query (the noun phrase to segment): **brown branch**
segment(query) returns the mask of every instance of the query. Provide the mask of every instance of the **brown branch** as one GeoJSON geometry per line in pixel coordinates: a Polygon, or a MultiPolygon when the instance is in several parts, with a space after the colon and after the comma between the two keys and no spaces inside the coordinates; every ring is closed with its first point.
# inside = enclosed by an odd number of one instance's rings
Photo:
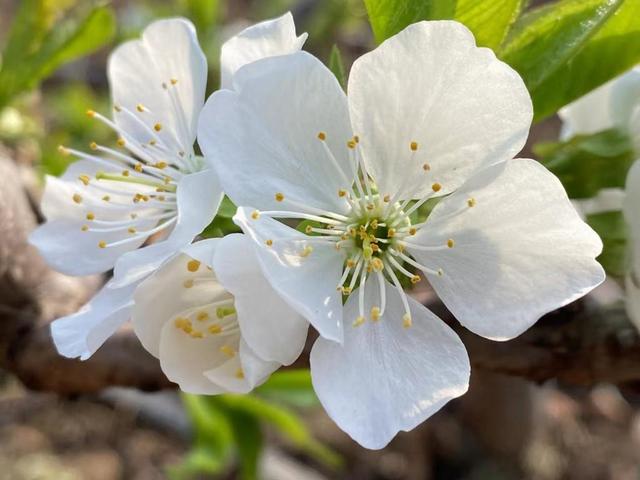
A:
{"type": "MultiPolygon", "coordinates": [[[[87,362],[66,359],[58,355],[49,335],[48,325],[51,320],[76,310],[98,289],[100,278],[69,278],[49,269],[27,241],[27,235],[37,224],[24,189],[16,179],[20,177],[18,168],[0,153],[0,366],[14,374],[29,388],[71,394],[95,392],[110,386],[125,386],[148,390],[156,390],[174,387],[162,373],[156,360],[144,350],[130,330],[120,332],[110,340],[87,362]]],[[[473,369],[504,373],[540,382],[552,379],[575,385],[590,385],[600,382],[625,383],[640,381],[640,338],[627,319],[622,306],[604,309],[589,301],[577,303],[546,316],[525,334],[509,342],[499,343],[483,339],[462,328],[442,305],[430,297],[424,299],[431,309],[455,329],[468,347],[473,369]]],[[[307,366],[307,356],[303,355],[295,366],[307,366]]]]}

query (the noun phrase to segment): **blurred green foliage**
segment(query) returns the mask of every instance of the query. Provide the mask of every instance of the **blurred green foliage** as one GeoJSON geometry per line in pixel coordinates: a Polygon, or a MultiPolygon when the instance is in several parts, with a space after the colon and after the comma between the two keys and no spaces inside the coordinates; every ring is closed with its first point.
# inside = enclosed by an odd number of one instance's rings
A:
{"type": "Polygon", "coordinates": [[[226,471],[236,462],[239,469],[239,478],[250,480],[258,478],[258,466],[264,446],[265,429],[269,428],[278,433],[289,446],[305,454],[313,460],[331,469],[338,469],[342,463],[340,456],[313,438],[308,428],[294,409],[318,405],[308,370],[291,370],[276,373],[264,384],[249,395],[223,395],[207,397],[183,394],[183,402],[191,418],[195,433],[193,448],[182,464],[173,468],[170,473],[173,479],[188,479],[200,474],[214,474],[226,471]]]}

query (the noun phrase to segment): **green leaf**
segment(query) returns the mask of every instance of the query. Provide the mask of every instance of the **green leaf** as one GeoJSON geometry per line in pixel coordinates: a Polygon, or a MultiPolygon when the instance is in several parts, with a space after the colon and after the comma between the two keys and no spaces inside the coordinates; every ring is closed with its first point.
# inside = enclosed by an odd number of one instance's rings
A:
{"type": "Polygon", "coordinates": [[[627,226],[621,211],[600,213],[587,216],[587,221],[591,227],[595,230],[602,239],[603,243],[603,251],[598,260],[609,275],[622,277],[626,274],[628,262],[627,237],[627,226]]]}
{"type": "Polygon", "coordinates": [[[450,19],[457,20],[463,23],[474,33],[478,45],[496,48],[500,45],[515,21],[526,4],[526,0],[380,0],[364,0],[376,41],[381,42],[402,30],[410,24],[423,20],[433,20],[450,19]]]}
{"type": "Polygon", "coordinates": [[[614,129],[587,136],[577,136],[566,142],[539,144],[534,147],[534,152],[543,164],[560,179],[571,198],[588,198],[594,196],[603,188],[624,187],[627,173],[635,158],[630,140],[626,134],[614,129]]]}
{"type": "Polygon", "coordinates": [[[332,47],[329,60],[329,69],[333,72],[343,89],[346,90],[346,75],[341,53],[337,45],[335,43],[332,47]]]}
{"type": "Polygon", "coordinates": [[[227,412],[233,426],[234,437],[239,459],[240,469],[240,478],[244,480],[256,480],[258,477],[258,471],[259,461],[263,448],[264,441],[261,427],[257,418],[253,414],[234,409],[227,412]]]}
{"type": "Polygon", "coordinates": [[[569,61],[621,6],[623,0],[564,0],[535,9],[524,15],[514,26],[505,45],[500,52],[500,57],[520,73],[530,92],[535,92],[536,88],[554,72],[569,61]]]}
{"type": "Polygon", "coordinates": [[[329,466],[336,468],[342,464],[341,457],[323,444],[315,440],[302,420],[294,413],[288,409],[278,406],[252,395],[232,395],[217,396],[218,401],[233,409],[243,411],[256,417],[275,428],[297,447],[329,466]]]}
{"type": "Polygon", "coordinates": [[[319,404],[318,400],[313,389],[310,373],[308,369],[300,369],[298,370],[284,370],[273,374],[268,381],[253,391],[258,395],[267,399],[298,407],[308,407],[315,406],[319,404]]]}
{"type": "Polygon", "coordinates": [[[640,62],[640,0],[625,0],[599,31],[588,40],[571,60],[563,64],[531,91],[535,112],[535,119],[540,120],[556,112],[559,108],[584,95],[590,91],[626,71],[640,62]]]}

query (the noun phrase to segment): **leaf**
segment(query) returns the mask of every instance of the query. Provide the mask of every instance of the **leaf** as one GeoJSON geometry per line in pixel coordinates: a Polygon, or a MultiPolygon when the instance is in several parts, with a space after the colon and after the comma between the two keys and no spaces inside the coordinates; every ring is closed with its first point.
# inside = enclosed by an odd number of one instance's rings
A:
{"type": "Polygon", "coordinates": [[[500,45],[525,5],[527,0],[461,0],[455,1],[445,0],[364,0],[375,37],[379,43],[401,31],[410,24],[423,20],[435,20],[450,19],[457,20],[463,23],[474,33],[478,45],[496,48],[500,45]]]}
{"type": "Polygon", "coordinates": [[[346,75],[341,53],[337,45],[335,43],[332,47],[329,60],[329,69],[333,72],[343,89],[346,90],[346,75]]]}
{"type": "Polygon", "coordinates": [[[621,6],[623,0],[562,0],[562,1],[544,6],[525,14],[514,26],[505,45],[499,52],[500,57],[517,71],[522,77],[531,93],[555,71],[572,58],[621,6]]]}
{"type": "Polygon", "coordinates": [[[313,389],[310,373],[308,369],[300,369],[296,370],[286,370],[274,373],[267,382],[255,389],[255,394],[266,399],[279,402],[298,407],[308,407],[315,406],[319,404],[317,397],[313,389]]]}
{"type": "Polygon", "coordinates": [[[534,147],[534,152],[543,164],[560,179],[571,198],[588,198],[595,195],[604,188],[624,187],[627,173],[635,158],[629,137],[623,132],[614,129],[587,136],[577,136],[566,142],[539,144],[534,147]]]}
{"type": "Polygon", "coordinates": [[[256,417],[275,428],[296,446],[318,460],[334,468],[339,467],[342,463],[341,457],[323,444],[315,440],[302,420],[295,414],[286,408],[272,404],[253,395],[229,395],[217,397],[218,401],[233,409],[243,411],[256,417]]]}
{"type": "Polygon", "coordinates": [[[597,33],[587,41],[572,59],[562,65],[531,91],[535,110],[535,120],[538,121],[554,113],[560,108],[628,70],[640,62],[640,4],[639,0],[624,0],[622,5],[597,33]]]}
{"type": "Polygon", "coordinates": [[[240,478],[244,480],[257,480],[259,461],[263,448],[264,441],[263,435],[259,421],[254,415],[238,410],[233,409],[227,412],[233,426],[234,436],[238,454],[240,467],[240,478]]]}
{"type": "Polygon", "coordinates": [[[587,216],[587,221],[591,227],[595,230],[602,239],[603,243],[603,251],[598,260],[609,275],[622,277],[626,274],[628,262],[627,237],[627,226],[621,211],[600,213],[587,216]]]}

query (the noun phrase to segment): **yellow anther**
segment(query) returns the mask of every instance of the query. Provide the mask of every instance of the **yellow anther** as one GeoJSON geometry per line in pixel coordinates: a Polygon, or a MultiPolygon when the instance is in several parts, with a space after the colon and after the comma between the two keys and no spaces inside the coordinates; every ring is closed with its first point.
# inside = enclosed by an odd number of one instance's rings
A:
{"type": "Polygon", "coordinates": [[[370,264],[373,271],[378,272],[382,271],[384,267],[384,263],[383,262],[380,258],[376,257],[375,257],[371,259],[370,264]]]}
{"type": "Polygon", "coordinates": [[[220,351],[229,357],[231,357],[230,358],[235,356],[236,352],[231,346],[227,345],[222,345],[224,346],[220,347],[220,351]]]}
{"type": "Polygon", "coordinates": [[[352,259],[348,259],[346,262],[346,266],[350,268],[353,268],[356,264],[356,262],[352,259]]]}
{"type": "Polygon", "coordinates": [[[280,192],[279,192],[275,194],[275,200],[279,202],[282,202],[284,199],[284,194],[280,192]]]}
{"type": "Polygon", "coordinates": [[[58,151],[61,155],[68,156],[70,152],[69,151],[67,148],[62,145],[59,145],[58,147],[58,151]]]}
{"type": "Polygon", "coordinates": [[[309,245],[306,245],[303,250],[300,254],[301,257],[308,257],[313,251],[313,247],[309,245]]]}
{"type": "Polygon", "coordinates": [[[187,270],[190,272],[196,272],[200,268],[201,262],[197,260],[193,259],[194,260],[190,260],[187,264],[187,270]]]}
{"type": "Polygon", "coordinates": [[[216,335],[222,332],[222,328],[220,325],[216,324],[212,324],[207,329],[210,334],[215,335],[216,335]]]}
{"type": "Polygon", "coordinates": [[[471,198],[467,200],[467,204],[470,208],[475,206],[477,203],[475,199],[476,198],[471,198]]]}
{"type": "Polygon", "coordinates": [[[338,192],[338,196],[341,197],[341,198],[346,196],[347,195],[347,191],[343,189],[340,189],[338,192]]]}
{"type": "Polygon", "coordinates": [[[92,142],[89,144],[89,148],[92,150],[97,150],[98,146],[96,142],[92,142]]]}
{"type": "Polygon", "coordinates": [[[396,232],[397,231],[393,228],[389,228],[387,233],[387,237],[389,238],[393,238],[395,236],[396,232]]]}
{"type": "Polygon", "coordinates": [[[365,320],[364,316],[358,316],[353,323],[353,327],[358,327],[364,324],[365,320]]]}
{"type": "Polygon", "coordinates": [[[390,196],[391,195],[388,194],[384,195],[383,200],[385,203],[389,203],[390,201],[390,196]]]}
{"type": "Polygon", "coordinates": [[[343,294],[348,295],[349,295],[352,291],[351,287],[344,287],[341,289],[343,294]]]}
{"type": "Polygon", "coordinates": [[[417,230],[415,227],[411,227],[409,230],[409,235],[413,236],[414,235],[416,234],[417,230]]]}
{"type": "Polygon", "coordinates": [[[134,170],[139,173],[141,173],[143,171],[143,167],[141,163],[137,163],[134,167],[134,170]]]}
{"type": "Polygon", "coordinates": [[[354,149],[356,146],[356,142],[353,140],[349,140],[347,143],[347,147],[350,149],[354,149]]]}
{"type": "Polygon", "coordinates": [[[156,141],[155,139],[151,139],[148,143],[150,144],[148,145],[155,146],[157,142],[156,141]]]}
{"type": "Polygon", "coordinates": [[[110,196],[108,195],[106,195],[102,197],[102,200],[106,202],[110,201],[110,196]]]}
{"type": "Polygon", "coordinates": [[[161,161],[157,162],[156,162],[154,166],[159,169],[163,169],[167,167],[168,166],[167,162],[161,161]]]}
{"type": "Polygon", "coordinates": [[[317,138],[322,141],[324,141],[326,138],[326,133],[321,131],[321,132],[318,133],[317,138]]]}
{"type": "Polygon", "coordinates": [[[83,199],[81,195],[77,193],[73,194],[72,198],[75,203],[81,203],[83,199]]]}
{"type": "Polygon", "coordinates": [[[136,107],[137,111],[140,112],[144,112],[145,108],[142,104],[137,104],[136,107]]]}
{"type": "Polygon", "coordinates": [[[163,179],[164,184],[166,184],[166,185],[170,184],[172,180],[171,177],[167,176],[166,175],[163,179]]]}
{"type": "Polygon", "coordinates": [[[420,282],[421,278],[419,275],[413,275],[411,278],[411,282],[412,284],[416,284],[420,282]]]}
{"type": "Polygon", "coordinates": [[[370,225],[371,229],[376,230],[378,227],[378,221],[379,220],[375,219],[371,221],[370,225]]]}
{"type": "Polygon", "coordinates": [[[375,207],[374,204],[370,203],[366,205],[367,210],[368,210],[372,211],[375,207]]]}
{"type": "Polygon", "coordinates": [[[85,174],[81,175],[77,178],[85,185],[88,185],[90,181],[90,177],[87,175],[83,175],[85,174]]]}
{"type": "Polygon", "coordinates": [[[403,322],[403,327],[406,328],[410,328],[412,325],[412,319],[410,314],[409,313],[405,313],[402,318],[403,322]]]}
{"type": "Polygon", "coordinates": [[[194,283],[194,280],[192,279],[188,279],[183,282],[184,289],[185,288],[189,288],[193,287],[194,283]]]}
{"type": "Polygon", "coordinates": [[[99,248],[103,248],[103,249],[107,247],[107,245],[106,241],[102,240],[98,242],[98,244],[99,248]]]}
{"type": "Polygon", "coordinates": [[[240,379],[244,379],[245,378],[244,373],[242,368],[238,368],[235,373],[236,378],[240,379]]]}
{"type": "Polygon", "coordinates": [[[424,163],[422,167],[424,171],[430,171],[431,168],[429,164],[428,163],[424,163]]]}
{"type": "Polygon", "coordinates": [[[95,218],[95,214],[91,212],[88,212],[86,215],[86,219],[90,221],[94,220],[95,218]]]}
{"type": "Polygon", "coordinates": [[[86,111],[86,115],[90,118],[96,117],[95,116],[96,112],[93,110],[90,109],[86,111]]]}
{"type": "Polygon", "coordinates": [[[446,244],[447,244],[448,249],[449,248],[453,248],[455,244],[454,240],[452,239],[448,239],[446,244]]]}
{"type": "Polygon", "coordinates": [[[178,80],[174,78],[172,78],[171,77],[170,82],[172,85],[176,85],[178,82],[178,80]]]}
{"type": "Polygon", "coordinates": [[[398,252],[402,253],[404,252],[406,248],[405,248],[404,244],[400,243],[396,245],[396,249],[398,252]]]}
{"type": "Polygon", "coordinates": [[[123,170],[122,172],[122,176],[127,177],[129,176],[130,172],[127,170],[123,170]]]}
{"type": "Polygon", "coordinates": [[[258,219],[260,215],[259,211],[255,210],[251,213],[251,217],[253,220],[257,220],[258,219]]]}
{"type": "Polygon", "coordinates": [[[269,239],[268,238],[265,242],[266,245],[270,247],[273,245],[273,240],[269,239]]]}
{"type": "Polygon", "coordinates": [[[190,335],[192,338],[201,339],[204,337],[203,333],[200,331],[197,330],[192,332],[191,331],[190,335]]]}
{"type": "Polygon", "coordinates": [[[432,185],[432,189],[435,193],[436,192],[440,191],[442,187],[441,184],[437,183],[435,183],[432,185]]]}
{"type": "Polygon", "coordinates": [[[113,107],[114,111],[119,113],[120,111],[121,113],[121,107],[118,105],[114,105],[113,107]]]}
{"type": "Polygon", "coordinates": [[[81,231],[85,232],[88,231],[89,228],[88,225],[84,225],[81,227],[81,231]]]}
{"type": "Polygon", "coordinates": [[[418,143],[414,141],[410,143],[410,149],[413,151],[417,151],[418,147],[418,143]]]}
{"type": "Polygon", "coordinates": [[[129,226],[128,231],[130,234],[135,234],[137,231],[135,227],[130,227],[129,226]]]}
{"type": "Polygon", "coordinates": [[[372,307],[370,312],[371,320],[374,322],[376,322],[380,320],[381,312],[380,308],[376,306],[372,307]]]}
{"type": "Polygon", "coordinates": [[[158,123],[156,123],[153,128],[154,128],[155,131],[160,132],[158,131],[162,130],[162,124],[158,123]]]}
{"type": "Polygon", "coordinates": [[[209,314],[205,311],[201,311],[196,314],[196,319],[201,322],[209,319],[209,314]]]}
{"type": "Polygon", "coordinates": [[[376,244],[371,244],[371,249],[372,247],[373,252],[377,252],[380,251],[380,247],[376,244]]]}
{"type": "Polygon", "coordinates": [[[353,136],[353,140],[355,143],[359,143],[359,136],[355,135],[353,136]]]}
{"type": "Polygon", "coordinates": [[[313,231],[313,226],[311,225],[307,225],[305,228],[306,235],[307,234],[311,234],[313,231]]]}

